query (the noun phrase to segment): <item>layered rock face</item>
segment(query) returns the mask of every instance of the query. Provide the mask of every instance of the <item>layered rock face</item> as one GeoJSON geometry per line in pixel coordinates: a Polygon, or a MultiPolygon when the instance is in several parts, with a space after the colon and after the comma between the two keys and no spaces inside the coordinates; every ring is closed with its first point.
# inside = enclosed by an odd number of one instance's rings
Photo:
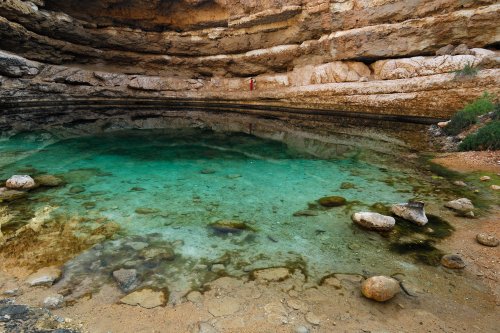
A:
{"type": "Polygon", "coordinates": [[[140,106],[181,112],[188,105],[197,110],[221,107],[240,112],[278,113],[340,115],[350,117],[383,116],[387,119],[426,123],[448,117],[464,104],[485,92],[500,94],[499,55],[496,49],[500,41],[500,4],[493,0],[415,0],[295,0],[291,1],[178,0],[94,0],[88,1],[64,0],[4,0],[0,5],[0,102],[3,114],[18,115],[37,108],[41,111],[56,108],[61,112],[77,107],[91,109],[133,100],[140,106]],[[453,74],[466,66],[479,68],[477,74],[460,78],[453,74]],[[256,78],[256,91],[249,91],[249,76],[256,78]]]}

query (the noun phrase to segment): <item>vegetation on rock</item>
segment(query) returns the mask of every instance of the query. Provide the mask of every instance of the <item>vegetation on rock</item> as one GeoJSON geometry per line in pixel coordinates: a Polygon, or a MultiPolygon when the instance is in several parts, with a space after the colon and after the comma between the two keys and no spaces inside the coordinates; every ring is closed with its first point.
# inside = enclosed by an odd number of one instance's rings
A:
{"type": "Polygon", "coordinates": [[[468,63],[462,68],[462,69],[454,71],[455,75],[455,78],[461,78],[474,77],[478,74],[479,70],[479,68],[478,67],[474,67],[472,64],[468,63]]]}
{"type": "Polygon", "coordinates": [[[474,150],[500,150],[500,120],[494,120],[478,130],[477,132],[472,134],[468,136],[463,140],[459,146],[459,150],[463,151],[474,150]]]}
{"type": "Polygon", "coordinates": [[[449,124],[445,128],[446,134],[451,135],[456,135],[469,127],[477,122],[478,117],[494,110],[494,105],[492,101],[492,96],[486,92],[482,97],[467,105],[461,110],[456,113],[452,118],[449,124]]]}

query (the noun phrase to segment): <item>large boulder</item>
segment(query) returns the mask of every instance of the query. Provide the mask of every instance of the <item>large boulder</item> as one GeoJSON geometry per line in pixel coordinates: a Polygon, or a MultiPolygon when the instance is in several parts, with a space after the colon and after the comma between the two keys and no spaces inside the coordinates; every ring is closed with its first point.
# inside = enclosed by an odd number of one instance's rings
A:
{"type": "Polygon", "coordinates": [[[353,214],[352,217],[353,222],[362,227],[370,230],[381,231],[388,231],[395,227],[395,219],[390,216],[386,216],[378,213],[370,212],[359,212],[353,214]]]}
{"type": "Polygon", "coordinates": [[[386,301],[392,298],[400,292],[400,285],[398,281],[390,277],[384,276],[373,276],[363,281],[361,288],[362,294],[366,297],[377,301],[382,302],[386,301]]]}
{"type": "Polygon", "coordinates": [[[404,219],[412,222],[418,225],[422,226],[428,223],[428,219],[425,213],[424,204],[423,202],[415,201],[411,201],[407,203],[396,204],[391,207],[391,212],[396,215],[404,219]]]}
{"type": "Polygon", "coordinates": [[[6,187],[10,189],[17,190],[28,190],[32,189],[36,187],[36,184],[33,178],[28,175],[13,175],[13,176],[9,178],[6,182],[6,187]]]}

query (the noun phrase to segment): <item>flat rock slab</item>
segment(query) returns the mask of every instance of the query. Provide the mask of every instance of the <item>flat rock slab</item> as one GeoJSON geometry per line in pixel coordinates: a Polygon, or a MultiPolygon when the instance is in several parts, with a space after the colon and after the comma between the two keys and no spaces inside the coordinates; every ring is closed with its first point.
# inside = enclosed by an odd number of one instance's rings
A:
{"type": "Polygon", "coordinates": [[[282,281],[286,279],[290,276],[290,271],[286,268],[281,267],[279,268],[271,268],[267,269],[257,270],[252,273],[253,276],[257,281],[274,282],[282,281]]]}
{"type": "Polygon", "coordinates": [[[26,282],[31,286],[39,286],[43,285],[50,286],[61,277],[62,273],[61,268],[54,266],[46,267],[39,270],[33,274],[29,276],[26,282]]]}
{"type": "Polygon", "coordinates": [[[163,306],[166,304],[167,298],[163,291],[155,291],[151,289],[145,289],[138,291],[134,292],[124,297],[120,301],[121,303],[134,306],[140,306],[149,309],[154,308],[159,306],[163,306]]]}
{"type": "Polygon", "coordinates": [[[207,302],[207,306],[208,310],[213,316],[217,317],[231,315],[239,311],[241,307],[241,304],[239,300],[233,297],[224,297],[219,299],[212,299],[207,302]]]}

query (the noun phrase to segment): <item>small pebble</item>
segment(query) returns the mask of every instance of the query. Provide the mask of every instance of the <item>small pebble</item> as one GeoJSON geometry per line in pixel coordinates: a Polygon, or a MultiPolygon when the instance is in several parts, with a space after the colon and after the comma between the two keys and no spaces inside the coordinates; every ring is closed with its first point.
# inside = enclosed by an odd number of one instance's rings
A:
{"type": "Polygon", "coordinates": [[[441,262],[441,264],[445,267],[452,269],[461,269],[465,267],[466,265],[462,258],[458,255],[454,254],[450,254],[442,257],[441,262]]]}
{"type": "Polygon", "coordinates": [[[314,325],[319,325],[321,321],[319,317],[313,313],[312,312],[308,312],[305,316],[306,321],[311,324],[314,325]]]}

